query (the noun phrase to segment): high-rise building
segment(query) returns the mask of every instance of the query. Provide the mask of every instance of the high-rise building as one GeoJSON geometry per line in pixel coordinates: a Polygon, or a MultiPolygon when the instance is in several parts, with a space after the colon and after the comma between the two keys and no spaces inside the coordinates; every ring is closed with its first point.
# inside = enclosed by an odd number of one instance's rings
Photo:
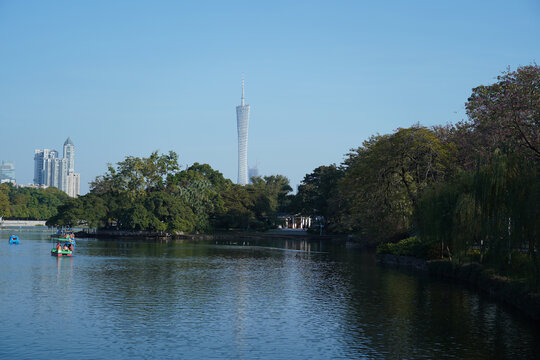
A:
{"type": "Polygon", "coordinates": [[[0,183],[10,182],[15,184],[16,180],[15,175],[15,170],[14,163],[10,161],[2,161],[2,165],[0,165],[0,183]]]}
{"type": "Polygon", "coordinates": [[[34,159],[34,184],[55,187],[65,192],[72,197],[77,197],[80,193],[80,174],[74,173],[74,158],[75,150],[74,145],[69,137],[64,143],[63,154],[63,158],[58,158],[58,151],[47,149],[39,150],[35,150],[34,159]]]}
{"type": "Polygon", "coordinates": [[[237,119],[238,143],[238,179],[237,183],[241,185],[246,185],[248,182],[247,149],[248,143],[248,128],[249,122],[250,106],[245,104],[244,93],[244,80],[242,76],[242,88],[241,105],[236,107],[237,119]]]}
{"type": "Polygon", "coordinates": [[[80,174],[78,173],[69,173],[66,178],[66,188],[65,192],[71,197],[77,197],[80,193],[80,174]]]}
{"type": "Polygon", "coordinates": [[[51,168],[54,161],[58,156],[58,152],[55,150],[46,149],[40,150],[36,149],[34,153],[34,184],[39,185],[43,185],[50,186],[51,180],[51,168]]]}
{"type": "Polygon", "coordinates": [[[64,144],[63,149],[63,158],[66,159],[67,165],[66,163],[68,173],[73,173],[74,171],[74,145],[70,138],[71,137],[68,137],[64,144]]]}
{"type": "Polygon", "coordinates": [[[259,175],[258,168],[257,164],[255,167],[249,167],[248,170],[249,183],[252,184],[252,178],[254,177],[258,177],[259,175]]]}

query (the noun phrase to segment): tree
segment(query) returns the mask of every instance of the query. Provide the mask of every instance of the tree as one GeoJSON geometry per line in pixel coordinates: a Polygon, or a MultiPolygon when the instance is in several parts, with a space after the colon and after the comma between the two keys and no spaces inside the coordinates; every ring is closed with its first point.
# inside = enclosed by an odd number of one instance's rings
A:
{"type": "Polygon", "coordinates": [[[404,236],[409,232],[413,211],[421,194],[429,184],[444,180],[448,167],[452,162],[454,147],[443,144],[434,131],[418,125],[405,129],[398,129],[394,134],[373,136],[351,153],[344,163],[345,173],[343,178],[339,183],[339,195],[343,202],[342,212],[347,214],[345,222],[349,229],[358,231],[370,237],[379,239],[404,236]]]}
{"type": "Polygon", "coordinates": [[[243,186],[234,184],[221,194],[224,202],[224,211],[218,216],[217,223],[218,227],[229,229],[230,228],[238,228],[248,230],[250,224],[256,219],[253,209],[254,206],[253,197],[249,194],[247,186],[243,186]]]}
{"type": "Polygon", "coordinates": [[[289,179],[282,175],[270,175],[272,176],[256,177],[252,178],[253,183],[250,187],[261,191],[264,195],[268,197],[269,207],[269,212],[274,214],[279,211],[283,211],[287,200],[287,196],[292,190],[289,184],[289,179]]]}
{"type": "Polygon", "coordinates": [[[5,218],[10,217],[10,211],[9,192],[9,188],[4,184],[0,184],[0,217],[4,217],[5,218]]]}
{"type": "Polygon", "coordinates": [[[478,158],[484,159],[483,164],[497,148],[505,154],[519,153],[527,158],[536,162],[540,162],[540,67],[535,64],[519,67],[514,73],[509,69],[497,78],[497,82],[487,86],[482,85],[474,88],[466,104],[466,108],[469,120],[458,125],[462,134],[469,132],[463,147],[478,158]]]}
{"type": "Polygon", "coordinates": [[[295,211],[308,216],[323,216],[326,222],[333,220],[338,212],[337,206],[332,206],[336,203],[339,182],[343,176],[343,170],[334,164],[327,166],[321,166],[314,169],[312,173],[306,175],[301,183],[298,187],[298,191],[294,198],[292,207],[295,211]]]}
{"type": "Polygon", "coordinates": [[[80,198],[70,198],[58,207],[58,213],[47,220],[46,224],[47,226],[68,227],[74,227],[79,225],[81,221],[84,217],[84,211],[82,201],[80,198]]]}

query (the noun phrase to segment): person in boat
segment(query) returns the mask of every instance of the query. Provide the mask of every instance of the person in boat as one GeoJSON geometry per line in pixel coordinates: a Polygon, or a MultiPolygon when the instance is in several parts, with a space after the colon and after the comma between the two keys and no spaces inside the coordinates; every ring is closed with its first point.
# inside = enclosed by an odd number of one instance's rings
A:
{"type": "Polygon", "coordinates": [[[71,251],[73,251],[73,245],[71,242],[68,246],[68,249],[71,251]]]}
{"type": "Polygon", "coordinates": [[[66,242],[63,247],[63,250],[68,250],[68,247],[66,242]]]}
{"type": "Polygon", "coordinates": [[[57,248],[57,250],[61,250],[62,248],[60,242],[57,242],[56,250],[57,248]]]}

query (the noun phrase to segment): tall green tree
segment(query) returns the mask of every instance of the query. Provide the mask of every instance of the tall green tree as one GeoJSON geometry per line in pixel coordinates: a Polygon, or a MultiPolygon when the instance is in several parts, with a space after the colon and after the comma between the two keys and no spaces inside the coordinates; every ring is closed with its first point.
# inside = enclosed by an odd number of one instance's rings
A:
{"type": "Polygon", "coordinates": [[[325,225],[335,222],[340,214],[338,192],[338,184],[344,174],[344,170],[334,164],[327,166],[320,166],[313,170],[313,172],[305,176],[302,182],[298,187],[298,191],[294,198],[291,206],[294,211],[307,216],[311,216],[315,217],[320,216],[324,218],[325,225]]]}
{"type": "Polygon", "coordinates": [[[413,211],[421,194],[428,185],[445,179],[448,166],[452,161],[454,147],[443,144],[433,130],[417,125],[406,129],[398,129],[394,134],[373,136],[350,154],[344,163],[345,173],[339,184],[340,195],[344,202],[343,210],[347,215],[349,229],[359,231],[369,237],[380,239],[392,237],[406,236],[410,229],[413,211]]]}

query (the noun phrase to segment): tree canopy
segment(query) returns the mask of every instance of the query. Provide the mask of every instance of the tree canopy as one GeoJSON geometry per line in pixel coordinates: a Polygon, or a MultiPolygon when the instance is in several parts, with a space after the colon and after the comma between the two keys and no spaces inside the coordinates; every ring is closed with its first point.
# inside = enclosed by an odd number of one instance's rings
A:
{"type": "Polygon", "coordinates": [[[109,165],[106,173],[98,177],[91,183],[90,192],[84,196],[64,202],[59,208],[58,214],[50,218],[47,223],[52,226],[75,226],[83,223],[90,227],[114,229],[198,233],[207,233],[218,228],[255,229],[262,230],[276,226],[277,214],[291,189],[288,180],[279,174],[255,179],[253,185],[241,186],[235,185],[218,171],[213,169],[207,164],[195,163],[182,171],[179,166],[177,153],[171,152],[160,155],[154,151],[148,158],[129,156],[115,166],[109,165]]]}
{"type": "Polygon", "coordinates": [[[8,183],[0,184],[0,217],[8,219],[20,219],[45,220],[57,214],[57,209],[62,203],[68,199],[68,195],[58,189],[51,187],[43,189],[37,189],[29,187],[17,187],[8,183]]]}

